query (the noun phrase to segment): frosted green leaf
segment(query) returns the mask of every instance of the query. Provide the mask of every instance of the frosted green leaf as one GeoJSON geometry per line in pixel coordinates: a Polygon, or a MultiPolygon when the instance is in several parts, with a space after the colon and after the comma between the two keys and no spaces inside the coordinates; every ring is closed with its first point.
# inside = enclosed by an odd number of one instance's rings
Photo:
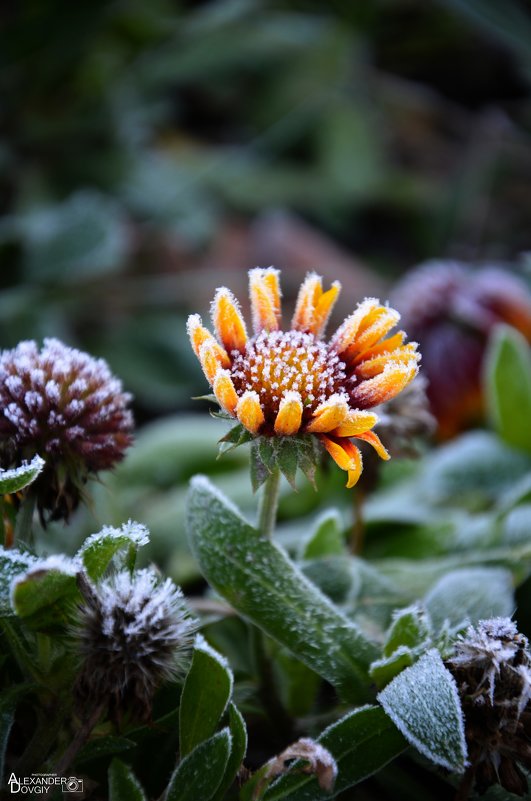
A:
{"type": "Polygon", "coordinates": [[[467,749],[464,732],[464,720],[456,684],[454,678],[444,665],[440,655],[436,649],[431,649],[415,663],[398,674],[377,697],[387,714],[410,743],[421,753],[431,761],[453,772],[462,773],[467,765],[467,749]]]}
{"type": "Polygon", "coordinates": [[[229,728],[225,728],[221,731],[199,745],[189,754],[182,759],[171,777],[165,796],[165,801],[210,801],[213,797],[221,783],[227,766],[231,750],[232,740],[229,728]]]}
{"type": "Polygon", "coordinates": [[[89,576],[94,580],[101,578],[111,560],[119,551],[132,549],[136,552],[137,548],[146,545],[149,541],[149,533],[146,527],[130,520],[119,528],[106,526],[98,533],[90,535],[85,541],[77,553],[76,558],[81,560],[89,576]]]}
{"type": "Polygon", "coordinates": [[[454,570],[440,578],[427,594],[424,601],[436,629],[440,629],[446,620],[452,626],[458,626],[466,622],[473,624],[483,618],[511,616],[516,606],[513,593],[513,585],[511,573],[504,568],[490,567],[471,567],[454,570]]]}
{"type": "Polygon", "coordinates": [[[29,567],[38,561],[36,557],[26,552],[19,551],[18,549],[6,549],[0,545],[0,616],[8,616],[13,614],[13,610],[11,604],[11,586],[14,579],[27,571],[29,567]]]}
{"type": "Polygon", "coordinates": [[[16,468],[5,470],[0,469],[0,495],[11,494],[16,493],[32,483],[36,479],[43,469],[45,462],[39,455],[35,455],[29,463],[24,463],[20,466],[16,468]]]}
{"type": "Polygon", "coordinates": [[[330,509],[325,511],[315,520],[314,528],[304,544],[302,554],[302,558],[309,559],[325,556],[336,555],[341,555],[345,553],[345,543],[343,534],[344,526],[342,518],[338,510],[334,509],[330,509]]]}
{"type": "Polygon", "coordinates": [[[73,602],[79,598],[76,576],[79,571],[79,563],[60,555],[52,556],[34,561],[26,572],[14,578],[11,589],[11,602],[14,610],[19,617],[24,619],[25,625],[35,630],[46,631],[68,623],[73,602]]]}
{"type": "Polygon", "coordinates": [[[108,771],[109,793],[109,801],[146,801],[146,797],[140,784],[129,767],[120,760],[115,757],[111,763],[108,771]]]}
{"type": "Polygon", "coordinates": [[[347,619],[297,568],[278,545],[263,537],[243,519],[235,507],[203,477],[196,477],[192,482],[189,498],[187,522],[191,547],[205,577],[214,589],[242,614],[291,651],[309,667],[332,683],[344,696],[357,701],[367,697],[369,680],[367,672],[369,664],[377,655],[377,650],[356,625],[347,619]]]}
{"type": "Polygon", "coordinates": [[[395,650],[401,646],[405,646],[409,648],[415,648],[419,646],[431,637],[431,621],[425,611],[418,604],[413,606],[396,611],[393,616],[393,620],[386,637],[383,651],[385,656],[390,656],[395,650]]]}

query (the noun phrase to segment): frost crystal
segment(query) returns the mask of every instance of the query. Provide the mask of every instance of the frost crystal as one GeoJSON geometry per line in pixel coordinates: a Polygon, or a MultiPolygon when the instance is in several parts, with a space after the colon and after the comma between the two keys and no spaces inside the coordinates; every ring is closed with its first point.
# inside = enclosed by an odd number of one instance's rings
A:
{"type": "Polygon", "coordinates": [[[154,692],[160,683],[183,673],[187,666],[192,646],[195,625],[189,614],[180,589],[168,578],[162,581],[154,569],[138,570],[133,576],[127,571],[122,571],[94,588],[83,574],[80,581],[80,588],[85,600],[76,630],[76,635],[82,660],[75,691],[82,708],[96,704],[109,709],[114,718],[119,718],[127,709],[135,718],[149,719],[154,692]]]}

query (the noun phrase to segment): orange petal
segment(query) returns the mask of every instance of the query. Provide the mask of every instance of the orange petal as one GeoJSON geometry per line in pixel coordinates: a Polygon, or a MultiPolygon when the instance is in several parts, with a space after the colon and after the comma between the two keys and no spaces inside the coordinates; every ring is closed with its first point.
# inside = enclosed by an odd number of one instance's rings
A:
{"type": "Polygon", "coordinates": [[[307,433],[325,433],[337,428],[345,419],[349,412],[349,406],[346,398],[336,393],[329,398],[317,407],[310,422],[306,427],[307,433]]]}
{"type": "Polygon", "coordinates": [[[369,443],[376,451],[380,457],[384,460],[390,460],[390,455],[376,433],[372,431],[367,431],[362,433],[358,434],[357,438],[365,441],[369,443]]]}
{"type": "Polygon", "coordinates": [[[234,415],[238,401],[238,397],[231,377],[230,371],[219,369],[214,378],[213,387],[214,393],[221,407],[230,414],[234,415]]]}
{"type": "Polygon", "coordinates": [[[256,268],[249,271],[249,284],[253,323],[254,333],[259,334],[262,330],[273,331],[278,330],[280,319],[280,297],[278,287],[278,271],[273,268],[264,269],[256,268]]]}
{"type": "Polygon", "coordinates": [[[395,327],[400,319],[400,315],[396,310],[386,307],[380,307],[370,313],[360,326],[357,334],[354,340],[342,355],[342,357],[346,362],[350,362],[354,358],[361,352],[373,346],[377,343],[394,327],[395,327]]]}
{"type": "Polygon", "coordinates": [[[363,361],[373,358],[384,353],[389,353],[399,348],[403,345],[406,335],[404,331],[400,331],[367,349],[366,349],[361,352],[352,360],[351,364],[356,365],[363,361]]]}
{"type": "Polygon", "coordinates": [[[362,472],[362,458],[359,449],[348,439],[343,439],[335,440],[323,435],[320,438],[328,452],[340,468],[348,472],[347,488],[350,488],[356,484],[362,472]]]}
{"type": "Polygon", "coordinates": [[[291,328],[297,330],[305,332],[311,332],[314,319],[314,314],[316,305],[322,294],[322,288],[321,277],[314,273],[309,273],[306,277],[299,290],[294,315],[291,324],[291,328]]]}
{"type": "Polygon", "coordinates": [[[226,368],[230,366],[230,361],[225,351],[212,337],[211,340],[204,341],[199,350],[199,359],[203,370],[207,379],[212,387],[214,380],[217,373],[220,368],[226,368]]]}
{"type": "Polygon", "coordinates": [[[199,358],[200,349],[204,342],[209,341],[216,342],[214,336],[202,324],[201,317],[197,314],[193,314],[188,317],[187,324],[187,332],[189,336],[193,350],[197,358],[199,358]]]}
{"type": "Polygon", "coordinates": [[[415,352],[418,343],[409,343],[390,353],[384,353],[366,361],[361,362],[356,369],[355,373],[358,378],[366,379],[371,378],[381,373],[389,363],[407,363],[416,356],[415,352]]]}
{"type": "Polygon", "coordinates": [[[275,433],[282,436],[291,436],[297,433],[300,429],[302,419],[303,407],[301,397],[299,393],[295,391],[286,391],[280,402],[279,409],[274,426],[275,433]]]}
{"type": "Polygon", "coordinates": [[[330,343],[331,347],[339,354],[343,354],[355,340],[361,325],[366,317],[373,311],[380,307],[379,301],[374,298],[366,298],[363,302],[359,303],[357,309],[348,317],[344,321],[337,330],[333,336],[330,343]]]}
{"type": "Polygon", "coordinates": [[[217,290],[212,306],[212,320],[220,341],[228,353],[237,350],[243,353],[247,342],[247,333],[245,323],[239,309],[238,302],[231,292],[223,287],[217,290]]]}
{"type": "Polygon", "coordinates": [[[378,421],[378,416],[371,412],[359,410],[354,410],[349,412],[345,420],[333,431],[333,435],[339,437],[357,437],[361,434],[371,429],[378,421]]]}
{"type": "Polygon", "coordinates": [[[324,332],[334,305],[341,289],[341,283],[335,280],[329,290],[321,294],[316,305],[314,313],[314,319],[311,332],[317,337],[321,336],[324,332]]]}
{"type": "Polygon", "coordinates": [[[236,408],[236,414],[239,421],[251,433],[256,434],[265,421],[258,394],[254,391],[248,389],[239,399],[236,408]]]}
{"type": "Polygon", "coordinates": [[[410,383],[418,372],[418,366],[415,358],[406,363],[389,363],[380,374],[370,379],[362,381],[351,390],[351,398],[354,404],[363,409],[376,406],[394,397],[410,383]]]}

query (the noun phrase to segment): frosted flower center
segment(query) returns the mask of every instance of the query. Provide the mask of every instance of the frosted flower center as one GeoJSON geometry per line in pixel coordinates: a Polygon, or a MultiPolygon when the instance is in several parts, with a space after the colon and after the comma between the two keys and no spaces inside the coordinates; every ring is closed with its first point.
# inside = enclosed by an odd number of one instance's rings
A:
{"type": "Polygon", "coordinates": [[[311,334],[294,331],[276,331],[269,333],[265,331],[248,342],[244,354],[233,351],[232,379],[238,395],[248,390],[257,392],[266,417],[277,414],[280,401],[286,392],[293,391],[300,393],[303,405],[309,413],[335,393],[346,394],[344,383],[346,379],[345,365],[334,352],[311,334]]]}

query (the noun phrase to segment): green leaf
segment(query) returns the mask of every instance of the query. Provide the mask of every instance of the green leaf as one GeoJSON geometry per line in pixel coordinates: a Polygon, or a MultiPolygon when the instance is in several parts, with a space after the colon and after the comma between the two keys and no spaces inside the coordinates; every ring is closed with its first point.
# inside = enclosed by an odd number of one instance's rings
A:
{"type": "Polygon", "coordinates": [[[122,753],[136,747],[136,742],[128,737],[112,735],[97,736],[90,740],[80,751],[76,758],[75,764],[78,766],[87,762],[104,757],[112,756],[119,753],[122,753]]]}
{"type": "Polygon", "coordinates": [[[353,573],[349,558],[344,554],[340,556],[330,556],[304,561],[300,566],[303,573],[308,578],[327,596],[337,604],[345,603],[351,594],[358,586],[357,577],[353,573]]]}
{"type": "Polygon", "coordinates": [[[18,549],[6,549],[0,545],[0,616],[8,616],[13,615],[13,609],[11,605],[10,594],[11,585],[14,579],[24,573],[37,561],[36,557],[26,552],[19,551],[18,549]]]}
{"type": "Polygon", "coordinates": [[[392,652],[392,654],[372,663],[369,674],[378,688],[383,688],[396,676],[404,669],[414,663],[414,655],[409,647],[402,645],[392,652]]]}
{"type": "Polygon", "coordinates": [[[60,556],[51,556],[44,560],[36,561],[26,573],[17,578],[12,586],[12,601],[13,609],[19,617],[24,619],[24,623],[27,627],[40,631],[52,630],[68,623],[73,602],[80,597],[76,579],[77,567],[72,561],[60,556]]]}
{"type": "Polygon", "coordinates": [[[108,773],[109,795],[109,801],[146,801],[146,797],[140,784],[128,766],[118,759],[114,758],[109,767],[108,773]]]}
{"type": "Polygon", "coordinates": [[[188,504],[187,527],[192,550],[206,579],[238,611],[287,648],[312,669],[331,683],[348,699],[359,700],[367,696],[369,663],[377,656],[376,649],[356,625],[350,622],[295,566],[279,546],[263,537],[241,517],[236,508],[203,477],[196,477],[192,482],[188,504]]]}
{"type": "Polygon", "coordinates": [[[231,735],[228,727],[200,744],[182,760],[172,775],[166,792],[165,801],[210,801],[214,796],[224,777],[231,751],[231,735]]]}
{"type": "Polygon", "coordinates": [[[378,699],[393,722],[413,746],[431,761],[453,772],[462,773],[466,767],[467,749],[464,732],[464,722],[457,688],[454,678],[444,665],[440,655],[435,648],[425,654],[413,665],[404,670],[378,695],[378,699]]]}
{"type": "Polygon", "coordinates": [[[531,452],[531,427],[529,423],[531,416],[531,357],[529,345],[524,337],[515,329],[506,325],[500,325],[495,330],[489,344],[486,359],[485,378],[488,409],[495,428],[503,439],[512,446],[531,452]]]}
{"type": "Polygon", "coordinates": [[[403,737],[385,714],[382,709],[376,706],[365,706],[351,712],[330,726],[317,738],[317,742],[330,751],[337,764],[338,774],[332,794],[320,788],[314,776],[296,772],[296,764],[290,772],[271,785],[264,796],[264,801],[319,801],[332,798],[375,773],[397,756],[407,747],[403,737]]]}
{"type": "Polygon", "coordinates": [[[277,650],[274,654],[274,668],[279,677],[279,690],[283,704],[292,717],[302,717],[310,713],[315,703],[316,696],[322,681],[320,677],[285,648],[277,646],[277,650]]]}
{"type": "Polygon", "coordinates": [[[29,463],[25,463],[16,468],[5,470],[0,469],[0,495],[11,494],[16,493],[32,483],[38,476],[44,467],[45,462],[39,455],[35,455],[29,463]]]}
{"type": "Polygon", "coordinates": [[[149,533],[145,526],[129,521],[118,529],[106,525],[99,533],[91,534],[85,541],[75,557],[81,558],[86,571],[92,580],[97,581],[102,577],[112,558],[121,550],[128,550],[133,549],[133,551],[149,542],[149,533]]]}
{"type": "Polygon", "coordinates": [[[305,543],[301,556],[305,559],[310,559],[325,556],[342,555],[345,551],[345,544],[343,532],[343,522],[340,513],[335,509],[330,509],[324,511],[316,520],[314,529],[305,543]]]}
{"type": "Polygon", "coordinates": [[[481,619],[498,616],[512,616],[516,605],[514,598],[512,577],[509,571],[503,568],[491,567],[472,567],[454,570],[442,577],[427,594],[424,601],[436,629],[440,629],[447,620],[451,626],[459,626],[467,622],[473,624],[481,619]]]}
{"type": "Polygon", "coordinates": [[[235,780],[246,753],[247,747],[247,732],[245,722],[237,707],[231,702],[229,706],[229,726],[231,737],[231,750],[223,778],[215,794],[213,801],[223,801],[225,794],[229,789],[235,780]]]}
{"type": "Polygon", "coordinates": [[[431,634],[431,623],[426,613],[421,607],[415,605],[404,609],[400,610],[394,614],[392,623],[387,634],[384,646],[383,652],[385,656],[389,656],[397,649],[401,646],[405,646],[409,648],[416,648],[428,639],[431,634]]]}
{"type": "Polygon", "coordinates": [[[197,635],[192,662],[184,684],[181,700],[179,725],[180,735],[180,756],[186,756],[198,745],[214,733],[231,697],[233,684],[233,676],[225,659],[206,643],[202,635],[197,635]]]}

